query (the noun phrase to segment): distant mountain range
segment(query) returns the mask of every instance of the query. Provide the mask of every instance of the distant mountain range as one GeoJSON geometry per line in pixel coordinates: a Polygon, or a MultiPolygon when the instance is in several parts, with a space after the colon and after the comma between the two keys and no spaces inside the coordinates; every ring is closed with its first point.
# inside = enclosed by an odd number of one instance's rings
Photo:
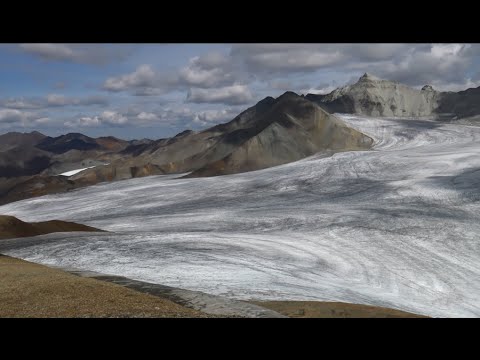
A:
{"type": "Polygon", "coordinates": [[[228,123],[220,124],[199,132],[186,130],[171,138],[155,140],[148,139],[127,141],[111,137],[92,138],[78,133],[72,133],[56,137],[48,137],[38,132],[26,133],[9,133],[0,136],[0,204],[49,193],[65,191],[101,182],[119,180],[151,175],[177,173],[188,173],[188,177],[224,175],[261,169],[298,160],[321,151],[328,152],[370,149],[373,142],[371,138],[349,127],[333,114],[346,113],[385,117],[431,117],[444,120],[475,119],[480,116],[480,88],[456,92],[438,92],[428,85],[419,90],[395,82],[379,79],[366,73],[354,84],[339,88],[326,95],[308,94],[304,97],[289,91],[277,98],[267,97],[241,113],[228,123]],[[72,170],[93,167],[68,177],[58,175],[72,170]]]}

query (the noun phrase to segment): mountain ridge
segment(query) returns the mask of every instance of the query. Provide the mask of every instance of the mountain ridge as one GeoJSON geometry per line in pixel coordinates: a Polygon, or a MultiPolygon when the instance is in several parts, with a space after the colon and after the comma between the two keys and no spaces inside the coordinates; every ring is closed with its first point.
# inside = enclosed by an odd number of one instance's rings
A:
{"type": "Polygon", "coordinates": [[[222,175],[255,170],[299,160],[320,151],[367,150],[373,142],[369,137],[345,125],[333,113],[348,113],[380,117],[429,117],[440,119],[473,119],[480,116],[480,87],[457,92],[439,92],[429,85],[416,89],[400,83],[379,78],[366,72],[356,83],[338,88],[327,94],[308,94],[304,96],[288,91],[275,98],[268,96],[243,111],[231,120],[200,131],[184,130],[172,137],[154,140],[148,139],[126,141],[110,136],[94,138],[78,133],[71,133],[55,137],[46,136],[38,132],[24,133],[11,133],[0,135],[0,144],[0,202],[19,200],[23,197],[40,196],[52,192],[65,191],[106,181],[114,181],[144,176],[180,173],[189,173],[188,177],[222,175]],[[91,167],[65,179],[58,178],[57,174],[91,167]]]}
{"type": "Polygon", "coordinates": [[[449,91],[437,91],[429,84],[424,85],[420,90],[398,82],[379,78],[366,72],[356,83],[340,87],[327,94],[308,94],[304,97],[314,102],[325,110],[331,113],[349,113],[361,115],[384,117],[432,117],[436,119],[460,119],[470,116],[480,115],[480,87],[472,88],[457,92],[449,91]]]}

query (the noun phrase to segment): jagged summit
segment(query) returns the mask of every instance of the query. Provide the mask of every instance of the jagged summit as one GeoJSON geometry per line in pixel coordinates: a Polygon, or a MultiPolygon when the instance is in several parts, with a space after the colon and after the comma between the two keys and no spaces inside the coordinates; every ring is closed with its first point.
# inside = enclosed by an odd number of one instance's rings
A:
{"type": "Polygon", "coordinates": [[[296,93],[292,91],[286,91],[286,92],[277,98],[277,100],[286,99],[295,98],[299,98],[300,96],[296,93]]]}
{"type": "Polygon", "coordinates": [[[366,81],[376,81],[381,80],[381,79],[367,72],[359,78],[359,82],[366,81]]]}
{"type": "Polygon", "coordinates": [[[307,95],[307,99],[313,101],[329,113],[352,113],[373,116],[390,117],[388,116],[403,117],[416,117],[431,116],[438,107],[438,103],[440,96],[438,92],[434,91],[432,87],[428,85],[421,90],[415,89],[397,82],[381,79],[369,73],[365,73],[357,83],[339,88],[326,95],[319,96],[307,95]]]}
{"type": "Polygon", "coordinates": [[[430,85],[426,85],[424,86],[423,86],[421,90],[424,91],[435,91],[433,87],[430,85]]]}

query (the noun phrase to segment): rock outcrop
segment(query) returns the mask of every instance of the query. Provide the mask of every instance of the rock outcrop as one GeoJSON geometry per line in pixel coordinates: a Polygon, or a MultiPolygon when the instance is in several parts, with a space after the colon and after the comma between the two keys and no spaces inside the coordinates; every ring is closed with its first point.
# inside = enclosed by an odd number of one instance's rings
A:
{"type": "Polygon", "coordinates": [[[361,77],[357,83],[339,88],[328,94],[322,95],[307,94],[306,98],[312,101],[330,113],[351,113],[370,116],[389,117],[428,117],[433,116],[438,108],[442,93],[436,91],[429,85],[423,87],[421,91],[396,82],[380,79],[370,74],[366,73],[361,77]]]}
{"type": "Polygon", "coordinates": [[[25,237],[35,236],[40,235],[58,232],[73,232],[77,231],[82,232],[102,232],[104,231],[95,228],[80,224],[70,222],[55,220],[33,223],[28,223],[20,220],[15,217],[11,216],[0,215],[0,240],[3,239],[25,237]]]}

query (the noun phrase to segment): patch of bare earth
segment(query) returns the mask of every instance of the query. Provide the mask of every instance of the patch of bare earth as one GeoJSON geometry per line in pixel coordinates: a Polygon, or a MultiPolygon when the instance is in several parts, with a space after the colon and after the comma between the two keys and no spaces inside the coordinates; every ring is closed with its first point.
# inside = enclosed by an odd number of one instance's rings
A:
{"type": "Polygon", "coordinates": [[[176,318],[211,317],[203,313],[187,308],[162,298],[142,293],[113,284],[93,279],[80,277],[55,269],[6,256],[0,255],[0,317],[32,317],[37,318],[66,317],[135,318],[140,317],[169,318],[176,318]]]}
{"type": "Polygon", "coordinates": [[[425,318],[428,316],[424,316],[393,309],[373,306],[335,302],[298,301],[251,301],[253,303],[275,311],[292,318],[425,318]]]}
{"type": "Polygon", "coordinates": [[[4,239],[35,236],[40,235],[58,232],[103,232],[103,230],[98,229],[84,225],[70,222],[55,220],[33,223],[24,222],[12,216],[0,215],[0,240],[4,239]]]}

